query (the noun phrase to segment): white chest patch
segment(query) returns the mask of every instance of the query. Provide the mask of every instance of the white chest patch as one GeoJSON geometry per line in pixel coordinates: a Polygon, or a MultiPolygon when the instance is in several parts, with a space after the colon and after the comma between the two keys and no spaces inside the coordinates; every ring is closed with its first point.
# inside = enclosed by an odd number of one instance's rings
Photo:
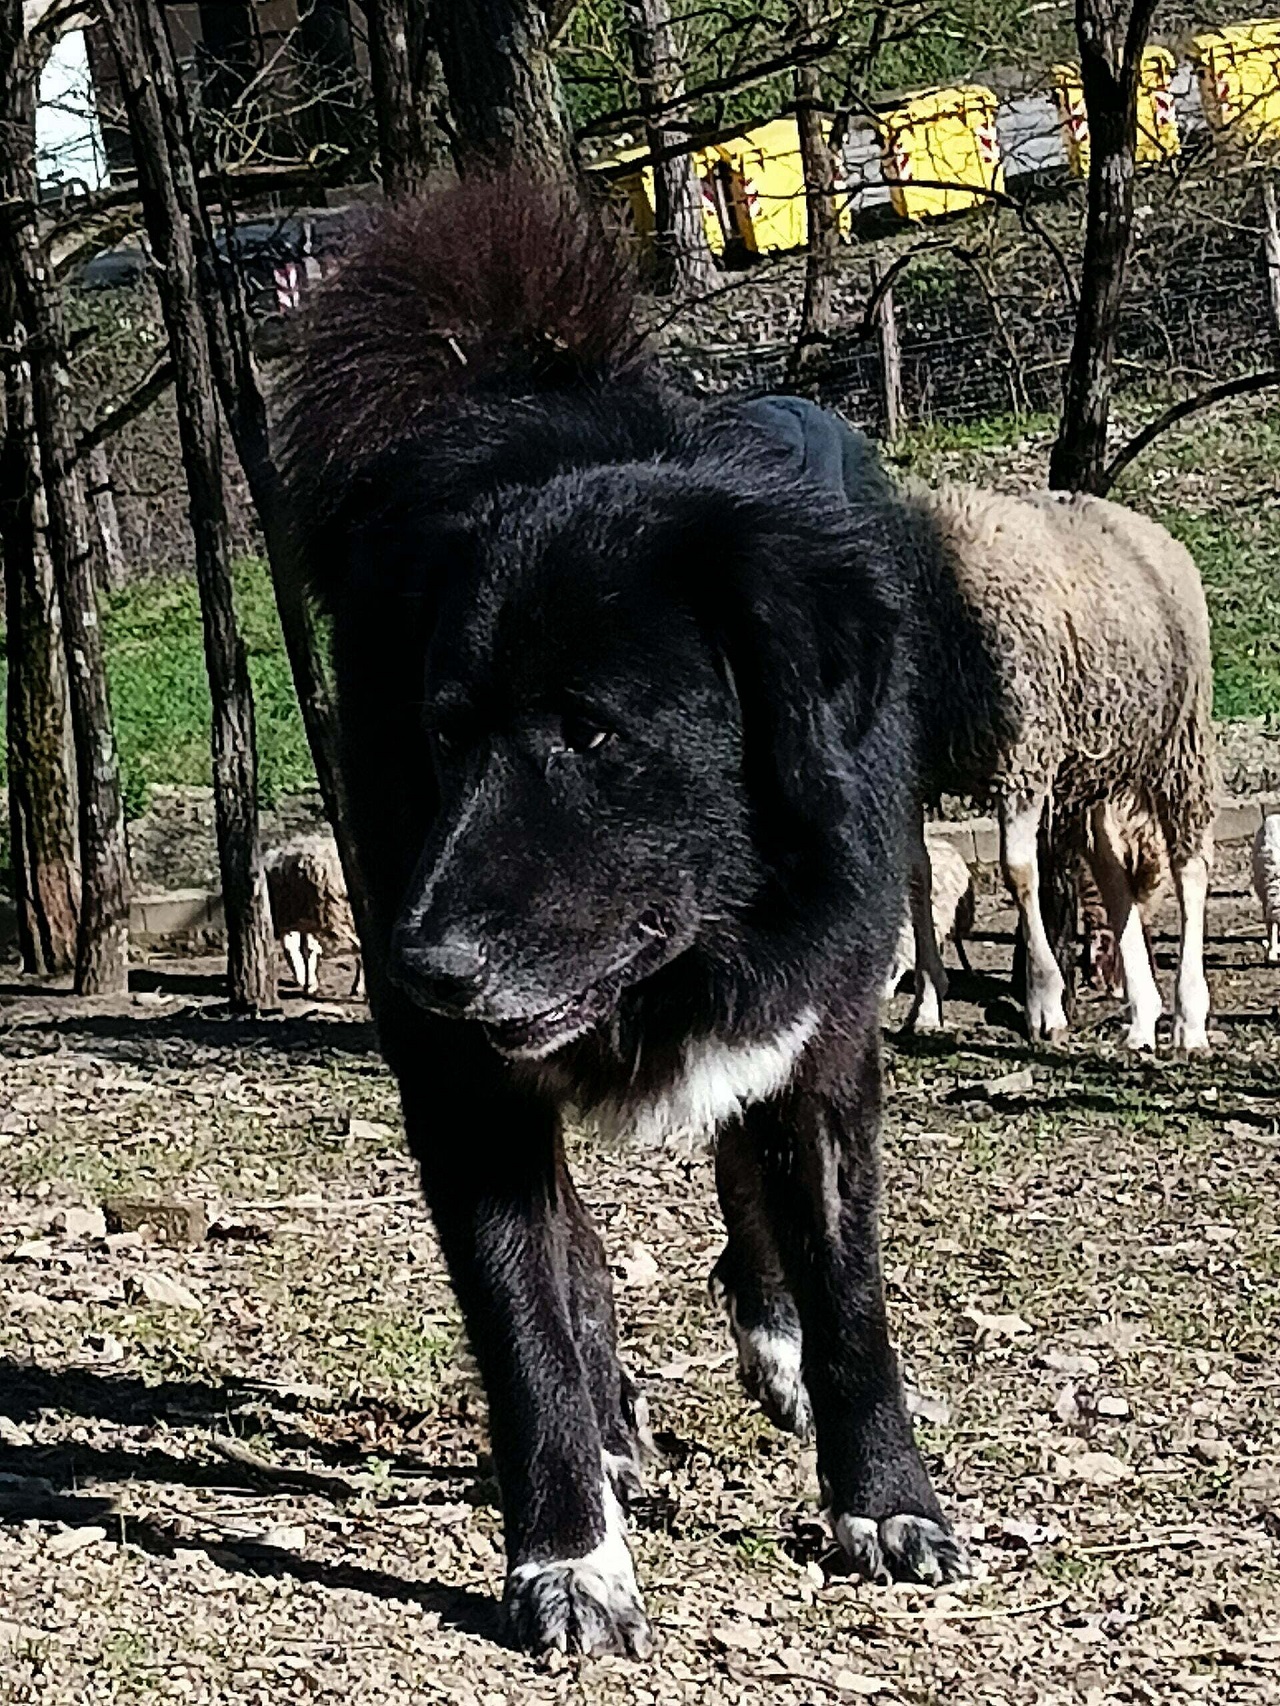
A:
{"type": "Polygon", "coordinates": [[[741,1115],[744,1109],[781,1091],[789,1081],[802,1052],[818,1028],[818,1013],[808,1008],[787,1027],[768,1039],[736,1044],[713,1038],[697,1038],[686,1044],[680,1071],[661,1090],[637,1099],[611,1098],[584,1111],[584,1121],[602,1140],[656,1146],[672,1140],[710,1137],[720,1125],[741,1115]]]}

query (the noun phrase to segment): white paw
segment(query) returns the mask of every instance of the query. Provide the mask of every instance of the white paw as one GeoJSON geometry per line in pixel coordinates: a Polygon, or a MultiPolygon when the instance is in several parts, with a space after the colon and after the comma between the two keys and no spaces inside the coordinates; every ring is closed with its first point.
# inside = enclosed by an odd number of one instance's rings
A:
{"type": "Polygon", "coordinates": [[[970,1568],[964,1549],[954,1535],[940,1523],[917,1515],[899,1514],[876,1520],[862,1516],[838,1515],[834,1520],[835,1535],[856,1573],[872,1581],[906,1580],[935,1585],[969,1576],[970,1568]]]}
{"type": "Polygon", "coordinates": [[[622,1512],[607,1480],[602,1490],[606,1527],[605,1538],[585,1556],[519,1564],[509,1572],[503,1601],[512,1637],[518,1645],[533,1653],[554,1649],[588,1656],[610,1654],[647,1658],[653,1650],[652,1636],[636,1582],[632,1560],[625,1539],[622,1512]]]}
{"type": "Polygon", "coordinates": [[[779,1330],[775,1327],[743,1328],[739,1325],[732,1297],[729,1302],[730,1321],[738,1349],[739,1376],[745,1389],[759,1404],[774,1425],[806,1441],[813,1435],[812,1412],[802,1373],[802,1346],[799,1328],[779,1330]]]}
{"type": "Polygon", "coordinates": [[[602,1455],[606,1474],[613,1492],[624,1509],[643,1494],[643,1477],[637,1454],[617,1453],[605,1450],[602,1455]]]}

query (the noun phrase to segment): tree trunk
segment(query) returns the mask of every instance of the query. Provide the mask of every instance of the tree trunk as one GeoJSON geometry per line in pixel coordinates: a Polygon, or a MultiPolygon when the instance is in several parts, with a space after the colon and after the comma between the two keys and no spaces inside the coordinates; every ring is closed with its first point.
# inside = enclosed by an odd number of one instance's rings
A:
{"type": "Polygon", "coordinates": [[[72,416],[62,303],[53,269],[38,232],[32,125],[40,56],[24,31],[22,0],[3,0],[0,16],[0,197],[8,205],[0,225],[0,267],[8,276],[19,334],[29,364],[32,417],[47,510],[47,540],[61,615],[76,770],[82,891],[77,936],[75,988],[79,994],[122,993],[127,989],[128,873],[122,801],[101,637],[89,523],[72,416]]]}
{"type": "Polygon", "coordinates": [[[822,74],[816,64],[804,64],[795,71],[797,125],[805,182],[807,237],[805,284],[799,332],[788,363],[789,383],[801,383],[818,366],[832,328],[839,234],[835,161],[828,139],[828,127],[822,108],[822,74]]]}
{"type": "Polygon", "coordinates": [[[268,412],[253,358],[243,293],[225,292],[208,215],[200,200],[189,112],[164,20],[153,2],[131,0],[146,28],[145,81],[139,88],[139,106],[145,106],[149,134],[159,130],[168,146],[157,155],[156,164],[168,174],[193,239],[198,265],[198,280],[217,390],[263,531],[283,635],[320,790],[337,841],[357,929],[367,933],[368,906],[351,830],[335,709],[324,653],[293,558],[292,538],[270,442],[268,412]]]}
{"type": "MultiPolygon", "coordinates": [[[[52,570],[45,545],[40,513],[39,471],[26,365],[13,362],[5,375],[5,434],[0,446],[0,547],[3,557],[8,662],[7,731],[11,855],[20,951],[25,972],[62,975],[74,966],[78,917],[79,876],[76,852],[75,805],[68,761],[70,741],[65,671],[61,654],[61,625],[52,570]]],[[[15,328],[11,315],[0,313],[0,339],[10,343],[15,328]]]]}
{"type": "Polygon", "coordinates": [[[647,142],[654,164],[655,228],[654,285],[657,291],[691,298],[705,294],[713,287],[717,273],[707,245],[702,207],[702,192],[688,147],[690,133],[686,116],[669,104],[682,96],[686,83],[668,0],[625,0],[626,25],[647,142]],[[671,155],[671,149],[687,150],[671,155]]]}
{"type": "Polygon", "coordinates": [[[1096,492],[1105,490],[1106,446],[1113,387],[1113,373],[1125,271],[1132,231],[1139,76],[1155,0],[1136,0],[1127,9],[1108,0],[1077,0],[1076,29],[1081,58],[1081,78],[1089,128],[1090,160],[1086,231],[1073,345],[1066,374],[1062,419],[1050,460],[1049,485],[1055,489],[1096,492]]]}
{"type": "Polygon", "coordinates": [[[125,565],[118,517],[108,455],[104,444],[99,443],[92,446],[85,458],[88,497],[91,504],[105,587],[111,591],[124,585],[125,565]]]}
{"type": "Polygon", "coordinates": [[[546,180],[563,182],[576,174],[576,151],[558,73],[552,60],[546,15],[540,0],[434,0],[431,20],[447,86],[454,129],[454,157],[460,172],[494,172],[516,168],[546,180]]]}
{"type": "Polygon", "coordinates": [[[132,138],[145,224],[157,264],[156,280],[173,366],[179,437],[187,483],[212,707],[212,771],[227,942],[228,993],[233,1009],[252,1012],[274,1005],[276,958],[258,835],[257,764],[253,698],[243,643],[236,620],[231,569],[231,536],[224,485],[222,433],[208,335],[202,307],[192,232],[174,184],[163,116],[154,95],[148,51],[148,31],[163,26],[151,11],[155,0],[103,0],[103,12],[115,45],[132,138]]]}
{"type": "Polygon", "coordinates": [[[440,77],[438,58],[426,38],[424,0],[367,0],[366,9],[371,80],[384,194],[391,200],[423,192],[440,151],[441,139],[434,119],[432,95],[440,77]]]}

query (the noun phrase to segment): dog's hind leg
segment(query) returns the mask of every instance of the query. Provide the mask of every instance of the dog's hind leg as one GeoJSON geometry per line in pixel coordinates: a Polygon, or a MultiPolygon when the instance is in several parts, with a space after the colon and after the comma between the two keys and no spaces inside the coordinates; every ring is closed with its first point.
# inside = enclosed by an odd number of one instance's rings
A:
{"type": "Polygon", "coordinates": [[[716,1150],[716,1182],[729,1239],[711,1274],[711,1292],[724,1304],[737,1348],[739,1376],[745,1389],[777,1427],[807,1439],[812,1431],[812,1414],[803,1377],[800,1319],[787,1287],[764,1199],[760,1160],[742,1123],[734,1122],[719,1132],[716,1150]]]}
{"type": "Polygon", "coordinates": [[[574,1233],[564,1191],[556,1116],[550,1108],[497,1074],[486,1042],[465,1027],[418,1022],[387,999],[379,1016],[385,1046],[400,1076],[406,1126],[487,1394],[491,1446],[502,1494],[508,1564],[504,1602],[513,1638],[526,1649],[648,1655],[651,1639],[625,1535],[624,1513],[612,1485],[588,1367],[574,1317],[574,1233]]]}
{"type": "Polygon", "coordinates": [[[616,1322],[612,1286],[601,1241],[575,1188],[561,1148],[558,1158],[558,1189],[567,1213],[569,1307],[578,1346],[590,1389],[602,1442],[605,1463],[615,1494],[624,1506],[642,1492],[642,1458],[651,1445],[645,1400],[618,1358],[616,1322]]]}
{"type": "Polygon", "coordinates": [[[802,1329],[803,1373],[813,1412],[819,1472],[836,1535],[856,1570],[875,1579],[896,1578],[936,1583],[968,1574],[966,1557],[946,1522],[914,1441],[899,1371],[889,1339],[877,1231],[880,1064],[875,1039],[865,1039],[851,1062],[843,1040],[830,1074],[749,1109],[743,1120],[760,1159],[762,1192],[802,1329]]]}

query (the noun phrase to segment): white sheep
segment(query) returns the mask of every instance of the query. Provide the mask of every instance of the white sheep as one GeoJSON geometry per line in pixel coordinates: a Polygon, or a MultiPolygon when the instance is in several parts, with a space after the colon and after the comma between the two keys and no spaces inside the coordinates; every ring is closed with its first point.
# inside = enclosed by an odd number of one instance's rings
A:
{"type": "MultiPolygon", "coordinates": [[[[1208,990],[1203,967],[1204,918],[1213,848],[1216,760],[1210,713],[1212,682],[1208,618],[1198,570],[1188,552],[1160,526],[1101,498],[1040,493],[1015,497],[964,488],[913,494],[923,545],[918,607],[923,776],[926,798],[953,792],[992,800],[999,820],[1002,870],[1017,905],[1027,946],[1027,1022],[1032,1039],[1065,1031],[1064,987],[1040,911],[1037,843],[1041,826],[1089,822],[1089,860],[1119,946],[1131,1016],[1130,1046],[1152,1048],[1161,1005],[1112,803],[1132,799],[1151,812],[1163,831],[1183,922],[1174,1021],[1175,1047],[1207,1049],[1208,990]]],[[[927,909],[917,904],[917,1024],[937,1024],[946,984],[927,909]]]]}
{"type": "Polygon", "coordinates": [[[306,996],[318,993],[318,966],[323,946],[356,952],[356,973],[351,993],[354,998],[364,993],[363,963],[336,845],[327,835],[304,835],[269,853],[264,862],[274,932],[280,940],[296,983],[306,996]]]}
{"type": "MultiPolygon", "coordinates": [[[[940,948],[952,940],[965,972],[970,969],[963,944],[974,926],[975,897],[972,873],[962,855],[947,837],[928,835],[926,830],[934,937],[940,948]]],[[[894,959],[884,987],[884,999],[891,998],[905,974],[914,968],[916,959],[914,926],[909,901],[905,909],[894,959]]],[[[917,872],[913,868],[912,881],[916,880],[917,872]]]]}
{"type": "Polygon", "coordinates": [[[1267,934],[1266,964],[1280,964],[1280,815],[1265,816],[1254,838],[1252,850],[1253,875],[1255,888],[1262,905],[1267,934]]]}

